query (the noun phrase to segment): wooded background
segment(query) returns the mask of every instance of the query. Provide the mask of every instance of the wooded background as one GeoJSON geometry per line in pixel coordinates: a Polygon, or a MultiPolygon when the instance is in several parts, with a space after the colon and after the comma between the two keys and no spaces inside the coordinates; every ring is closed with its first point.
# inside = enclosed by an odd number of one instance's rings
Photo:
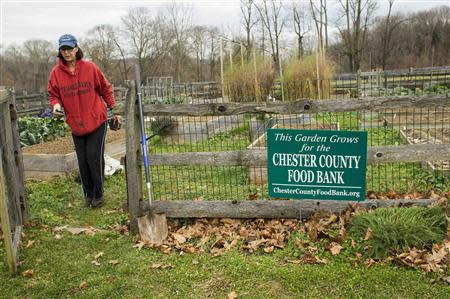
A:
{"type": "MultiPolygon", "coordinates": [[[[132,77],[131,67],[136,61],[140,65],[143,78],[154,76],[171,76],[175,82],[218,81],[220,77],[220,41],[222,41],[225,68],[231,68],[233,63],[238,64],[241,59],[250,60],[254,52],[270,60],[277,71],[289,62],[291,58],[313,53],[319,49],[335,62],[334,73],[430,66],[450,65],[450,6],[442,6],[423,11],[407,13],[392,12],[401,5],[407,5],[394,0],[388,0],[388,9],[375,13],[379,2],[374,0],[341,0],[334,2],[322,0],[296,2],[241,0],[240,32],[233,32],[213,26],[194,25],[196,13],[189,5],[175,2],[156,12],[144,7],[130,9],[117,28],[105,23],[86,30],[86,36],[78,36],[80,46],[88,57],[98,64],[112,83],[119,85],[132,77]]],[[[6,45],[0,59],[0,86],[14,86],[15,90],[45,91],[49,73],[56,60],[57,50],[56,41],[40,40],[29,40],[20,45],[14,44],[6,45]]]]}

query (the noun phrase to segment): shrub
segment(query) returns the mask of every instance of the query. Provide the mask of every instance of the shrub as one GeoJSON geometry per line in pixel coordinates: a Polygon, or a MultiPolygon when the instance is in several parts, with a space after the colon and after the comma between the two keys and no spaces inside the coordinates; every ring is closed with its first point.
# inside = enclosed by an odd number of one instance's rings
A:
{"type": "Polygon", "coordinates": [[[150,123],[150,127],[153,134],[156,134],[162,136],[167,135],[176,127],[177,123],[176,119],[175,119],[171,117],[166,117],[162,116],[164,117],[157,117],[152,119],[150,123]]]}
{"type": "Polygon", "coordinates": [[[256,56],[256,78],[257,82],[255,82],[255,68],[254,61],[251,59],[243,65],[239,64],[233,66],[233,69],[230,68],[224,73],[225,89],[231,100],[235,102],[262,101],[266,100],[271,91],[275,76],[275,71],[272,66],[272,61],[267,59],[265,60],[261,57],[256,56]]]}
{"type": "MultiPolygon", "coordinates": [[[[317,76],[316,55],[313,54],[304,56],[299,59],[295,57],[291,58],[287,66],[283,72],[283,79],[286,89],[286,94],[289,100],[294,100],[304,98],[318,98],[317,81],[317,76]]],[[[321,98],[325,98],[330,96],[331,82],[334,66],[332,61],[325,56],[319,61],[320,88],[321,94],[321,98]]]]}
{"type": "Polygon", "coordinates": [[[444,210],[440,207],[429,208],[417,207],[412,207],[408,208],[380,208],[371,213],[366,213],[354,216],[351,220],[347,231],[349,236],[353,238],[362,240],[360,251],[364,251],[364,254],[368,257],[380,259],[387,257],[391,253],[399,253],[414,247],[420,249],[431,247],[433,243],[441,243],[446,235],[447,227],[447,220],[444,210]],[[371,231],[371,236],[366,236],[369,227],[371,231]]]}

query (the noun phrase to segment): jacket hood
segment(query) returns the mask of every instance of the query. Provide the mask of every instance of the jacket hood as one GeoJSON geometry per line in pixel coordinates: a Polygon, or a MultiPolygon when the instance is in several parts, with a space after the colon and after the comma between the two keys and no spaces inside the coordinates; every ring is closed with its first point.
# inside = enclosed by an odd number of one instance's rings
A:
{"type": "MultiPolygon", "coordinates": [[[[71,75],[73,75],[72,74],[69,69],[67,65],[64,61],[64,59],[59,58],[57,64],[60,69],[71,75]]],[[[76,73],[78,73],[80,65],[81,64],[83,63],[82,59],[80,59],[76,61],[75,72],[76,73]]]]}

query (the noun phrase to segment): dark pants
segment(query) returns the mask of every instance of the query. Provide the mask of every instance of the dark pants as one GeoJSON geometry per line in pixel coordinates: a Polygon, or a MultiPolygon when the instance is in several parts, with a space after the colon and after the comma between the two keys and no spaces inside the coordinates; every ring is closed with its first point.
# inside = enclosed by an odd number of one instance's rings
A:
{"type": "Polygon", "coordinates": [[[89,134],[82,136],[76,136],[72,134],[73,139],[77,156],[81,180],[85,198],[98,199],[103,197],[104,169],[105,169],[104,154],[104,146],[107,127],[106,122],[95,131],[89,134]]]}

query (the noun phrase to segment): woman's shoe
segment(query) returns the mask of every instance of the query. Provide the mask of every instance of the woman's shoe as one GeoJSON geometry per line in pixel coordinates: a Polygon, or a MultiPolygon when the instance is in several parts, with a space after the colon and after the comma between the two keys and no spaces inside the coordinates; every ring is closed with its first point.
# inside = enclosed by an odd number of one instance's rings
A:
{"type": "Polygon", "coordinates": [[[104,202],[103,197],[99,197],[101,198],[96,198],[92,199],[91,203],[91,207],[94,208],[99,208],[103,206],[104,202]]]}
{"type": "Polygon", "coordinates": [[[83,207],[88,208],[91,206],[92,202],[93,199],[91,198],[85,197],[84,199],[84,203],[83,207]]]}

